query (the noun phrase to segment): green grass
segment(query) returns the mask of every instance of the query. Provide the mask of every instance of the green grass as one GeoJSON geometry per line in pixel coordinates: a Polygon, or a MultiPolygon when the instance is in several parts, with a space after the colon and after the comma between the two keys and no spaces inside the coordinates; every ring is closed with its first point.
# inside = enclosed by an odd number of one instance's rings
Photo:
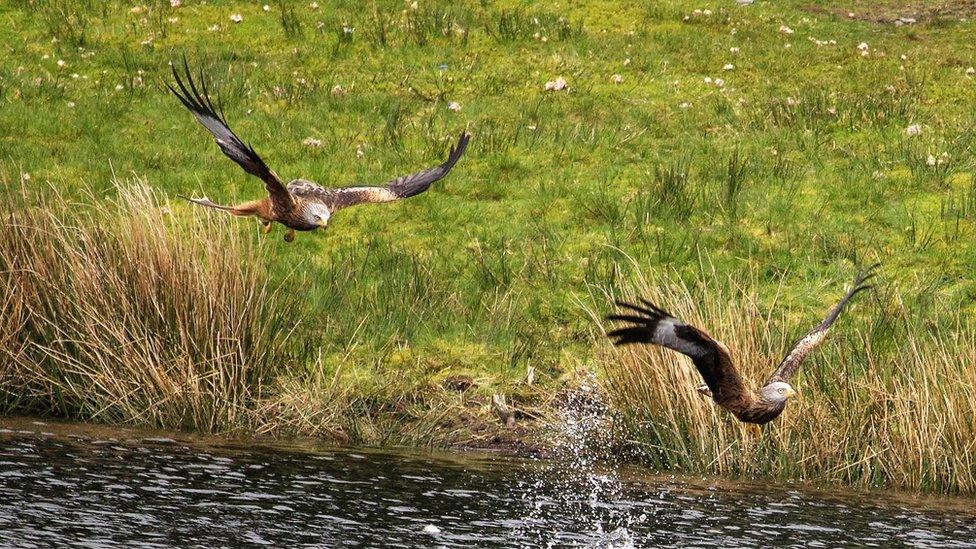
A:
{"type": "MultiPolygon", "coordinates": [[[[11,187],[26,178],[35,193],[57,186],[67,198],[99,207],[116,195],[115,179],[137,176],[166,196],[204,192],[218,202],[261,196],[261,184],[235,166],[164,87],[169,63],[184,56],[209,76],[232,126],[280,175],[338,185],[380,182],[439,161],[463,127],[475,136],[455,172],[424,195],[399,204],[343,210],[324,234],[303,234],[290,246],[273,232],[259,254],[274,284],[292,284],[305,312],[281,378],[295,431],[327,433],[338,429],[354,440],[379,443],[423,440],[435,427],[405,433],[389,415],[427,426],[445,424],[438,414],[470,399],[484,406],[494,392],[508,393],[523,408],[541,406],[581,370],[613,365],[591,316],[609,311],[609,301],[591,297],[630,293],[639,280],[678,279],[695,287],[712,275],[750,283],[700,294],[701,303],[750,297],[764,314],[774,307],[785,317],[777,327],[788,340],[817,319],[861,263],[883,262],[882,304],[855,307],[837,332],[858,329],[902,298],[925,342],[955,337],[976,311],[974,162],[976,83],[964,71],[976,63],[975,22],[946,17],[900,28],[837,15],[838,4],[789,1],[739,7],[730,2],[600,3],[420,1],[416,11],[405,2],[270,2],[266,13],[259,3],[186,1],[177,9],[160,0],[138,5],[86,0],[12,0],[0,6],[0,180],[11,187]],[[295,411],[339,395],[355,405],[363,421],[295,411]],[[437,393],[442,379],[468,375],[479,384],[470,397],[437,393]],[[570,83],[568,92],[543,92],[544,83],[561,75],[570,83]],[[909,124],[922,125],[922,135],[906,136],[909,124]],[[308,136],[321,140],[321,148],[301,144],[308,136]],[[449,100],[462,104],[458,114],[447,110],[449,100]],[[321,398],[298,400],[301,391],[321,398]]],[[[207,213],[174,201],[169,207],[189,227],[207,213]]],[[[858,341],[853,335],[830,342],[824,362],[858,341]]],[[[258,227],[246,220],[231,220],[230,229],[249,239],[258,227]]],[[[878,338],[884,353],[899,348],[899,331],[878,338]]],[[[859,2],[858,13],[890,9],[890,4],[859,2]]],[[[906,485],[891,476],[875,482],[906,485]]]]}

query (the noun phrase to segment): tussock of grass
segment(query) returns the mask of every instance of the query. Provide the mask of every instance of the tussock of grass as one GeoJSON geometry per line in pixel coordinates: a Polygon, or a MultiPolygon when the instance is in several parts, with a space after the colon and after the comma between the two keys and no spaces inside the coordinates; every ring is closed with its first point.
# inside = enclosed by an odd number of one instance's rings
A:
{"type": "MultiPolygon", "coordinates": [[[[951,330],[931,332],[908,313],[909,308],[894,291],[861,298],[850,312],[835,325],[828,343],[805,363],[794,383],[800,393],[778,420],[768,425],[758,440],[743,425],[695,391],[701,380],[688,358],[663,349],[643,347],[607,351],[603,373],[617,427],[616,440],[636,458],[656,468],[745,477],[755,476],[842,483],[858,486],[890,486],[948,493],[976,492],[976,371],[971,366],[976,358],[976,337],[960,319],[951,330]]],[[[685,281],[663,280],[637,284],[633,290],[666,308],[675,315],[705,329],[729,346],[739,368],[752,383],[760,383],[785,355],[796,338],[816,322],[815,316],[804,314],[806,325],[787,318],[783,311],[762,307],[754,283],[717,279],[685,281]]]]}
{"type": "Polygon", "coordinates": [[[297,303],[286,293],[269,286],[254,241],[229,230],[229,225],[204,216],[178,220],[157,194],[140,184],[121,188],[119,197],[109,204],[89,196],[102,207],[78,206],[52,191],[43,204],[32,203],[25,194],[7,193],[10,203],[27,205],[6,213],[0,245],[0,286],[3,324],[0,333],[0,362],[3,366],[0,402],[4,407],[112,422],[131,422],[175,428],[226,430],[251,424],[250,410],[270,376],[285,363],[288,337],[295,326],[297,303]]]}

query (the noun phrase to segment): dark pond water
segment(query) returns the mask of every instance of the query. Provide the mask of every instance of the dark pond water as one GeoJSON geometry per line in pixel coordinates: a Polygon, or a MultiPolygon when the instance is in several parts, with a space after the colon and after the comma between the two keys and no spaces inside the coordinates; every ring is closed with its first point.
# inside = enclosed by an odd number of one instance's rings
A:
{"type": "Polygon", "coordinates": [[[708,483],[641,474],[637,469],[592,471],[590,467],[485,456],[254,446],[202,440],[173,440],[136,431],[0,419],[0,547],[151,547],[198,546],[437,547],[503,546],[508,547],[802,546],[811,547],[863,546],[976,547],[976,513],[965,501],[911,500],[723,483],[718,487],[708,483]]]}

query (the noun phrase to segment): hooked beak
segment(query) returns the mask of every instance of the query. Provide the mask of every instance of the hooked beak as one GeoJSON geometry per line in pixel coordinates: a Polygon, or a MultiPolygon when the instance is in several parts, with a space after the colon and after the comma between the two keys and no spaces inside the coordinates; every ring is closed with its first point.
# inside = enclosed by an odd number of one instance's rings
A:
{"type": "Polygon", "coordinates": [[[315,224],[320,228],[325,229],[328,223],[328,219],[321,219],[315,224]]]}
{"type": "Polygon", "coordinates": [[[786,398],[791,398],[797,395],[797,393],[794,389],[790,388],[788,388],[786,394],[786,398]]]}

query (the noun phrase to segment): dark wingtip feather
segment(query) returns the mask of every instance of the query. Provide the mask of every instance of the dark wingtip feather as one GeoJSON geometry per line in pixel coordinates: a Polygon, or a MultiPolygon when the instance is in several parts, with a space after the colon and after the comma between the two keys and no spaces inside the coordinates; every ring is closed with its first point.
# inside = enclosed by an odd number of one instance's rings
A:
{"type": "Polygon", "coordinates": [[[463,131],[457,143],[450,150],[448,158],[443,165],[444,169],[450,170],[454,166],[464,153],[471,135],[465,131],[463,131]]]}
{"type": "Polygon", "coordinates": [[[622,300],[615,300],[615,304],[628,311],[607,315],[606,320],[613,322],[625,322],[629,324],[608,332],[607,336],[616,341],[612,342],[617,346],[635,343],[651,343],[653,339],[655,330],[659,322],[670,315],[646,300],[638,298],[648,309],[622,300]]]}

